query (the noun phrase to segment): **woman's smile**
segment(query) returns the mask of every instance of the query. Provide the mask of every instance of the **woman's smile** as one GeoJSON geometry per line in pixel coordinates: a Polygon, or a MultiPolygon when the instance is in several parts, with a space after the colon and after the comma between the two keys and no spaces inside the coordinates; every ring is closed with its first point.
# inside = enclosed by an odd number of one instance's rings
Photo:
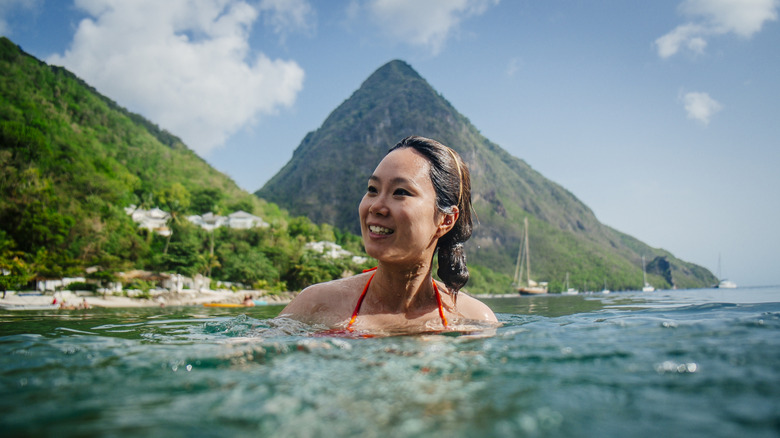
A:
{"type": "Polygon", "coordinates": [[[383,159],[369,179],[366,193],[360,203],[359,210],[365,247],[368,254],[380,260],[397,261],[413,258],[431,258],[435,247],[437,228],[436,194],[429,176],[430,164],[424,157],[412,149],[403,149],[390,153],[383,159]]]}
{"type": "Polygon", "coordinates": [[[371,233],[379,235],[388,235],[393,234],[394,230],[387,228],[375,225],[369,225],[369,229],[371,233]]]}

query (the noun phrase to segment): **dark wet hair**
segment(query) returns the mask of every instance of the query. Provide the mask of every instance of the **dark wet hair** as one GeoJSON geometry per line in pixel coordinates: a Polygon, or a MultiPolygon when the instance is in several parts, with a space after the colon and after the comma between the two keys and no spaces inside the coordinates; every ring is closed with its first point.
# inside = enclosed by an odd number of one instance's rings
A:
{"type": "Polygon", "coordinates": [[[458,206],[459,216],[452,229],[446,234],[440,238],[437,244],[439,265],[437,274],[454,295],[467,283],[469,276],[463,244],[470,238],[472,231],[471,208],[471,192],[469,171],[459,154],[450,148],[434,140],[417,136],[409,136],[402,140],[390,149],[387,153],[404,148],[412,148],[428,160],[430,164],[430,177],[435,189],[437,206],[438,210],[446,214],[452,214],[454,206],[458,206]]]}

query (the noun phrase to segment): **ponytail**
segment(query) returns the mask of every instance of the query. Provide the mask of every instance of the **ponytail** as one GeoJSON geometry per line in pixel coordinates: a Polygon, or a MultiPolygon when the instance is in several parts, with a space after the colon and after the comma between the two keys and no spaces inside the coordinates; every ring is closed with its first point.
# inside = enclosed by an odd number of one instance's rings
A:
{"type": "Polygon", "coordinates": [[[452,229],[446,234],[440,238],[437,244],[438,254],[438,275],[455,297],[460,289],[468,282],[469,276],[463,244],[470,238],[472,232],[470,175],[467,167],[459,155],[452,149],[436,141],[422,137],[412,136],[404,139],[389,150],[411,147],[424,156],[431,164],[430,177],[436,193],[437,210],[445,214],[452,214],[454,206],[458,208],[459,215],[452,229]]]}

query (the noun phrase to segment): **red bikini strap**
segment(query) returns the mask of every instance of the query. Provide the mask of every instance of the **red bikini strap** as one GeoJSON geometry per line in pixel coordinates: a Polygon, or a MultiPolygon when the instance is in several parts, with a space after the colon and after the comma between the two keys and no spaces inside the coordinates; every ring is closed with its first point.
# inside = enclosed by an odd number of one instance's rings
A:
{"type": "Polygon", "coordinates": [[[447,328],[448,324],[443,310],[442,301],[440,295],[440,293],[436,284],[435,280],[433,280],[433,286],[436,293],[436,295],[439,311],[440,316],[444,327],[447,328]]]}
{"type": "MultiPolygon", "coordinates": [[[[363,301],[366,295],[371,282],[374,277],[376,268],[374,268],[363,272],[374,271],[367,282],[359,298],[350,320],[346,328],[347,330],[352,331],[352,326],[356,320],[363,301]]],[[[435,280],[432,280],[433,286],[436,296],[438,307],[440,317],[445,328],[448,328],[448,323],[443,308],[440,292],[436,283],[435,280]]]]}
{"type": "Polygon", "coordinates": [[[367,292],[371,282],[376,272],[374,271],[367,282],[360,296],[352,315],[350,321],[347,326],[347,330],[352,330],[351,326],[352,326],[355,321],[357,317],[363,301],[367,292]]]}

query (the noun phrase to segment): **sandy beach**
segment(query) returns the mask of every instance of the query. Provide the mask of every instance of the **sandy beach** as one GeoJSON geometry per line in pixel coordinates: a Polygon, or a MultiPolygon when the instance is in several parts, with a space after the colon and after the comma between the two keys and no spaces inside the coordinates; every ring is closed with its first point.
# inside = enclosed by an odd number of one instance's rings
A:
{"type": "Polygon", "coordinates": [[[43,294],[31,291],[7,292],[5,298],[0,297],[0,308],[13,309],[22,309],[26,307],[44,306],[53,304],[56,297],[56,303],[64,308],[79,308],[86,301],[88,307],[101,307],[112,308],[135,307],[186,306],[201,306],[208,303],[228,303],[241,304],[246,296],[250,296],[253,300],[271,305],[283,305],[289,303],[296,293],[292,292],[285,292],[277,294],[270,294],[264,291],[252,290],[239,290],[234,292],[229,290],[204,290],[198,291],[188,290],[178,292],[162,291],[152,294],[152,298],[138,298],[106,294],[105,298],[102,294],[85,291],[59,291],[54,293],[50,292],[43,294]]]}

